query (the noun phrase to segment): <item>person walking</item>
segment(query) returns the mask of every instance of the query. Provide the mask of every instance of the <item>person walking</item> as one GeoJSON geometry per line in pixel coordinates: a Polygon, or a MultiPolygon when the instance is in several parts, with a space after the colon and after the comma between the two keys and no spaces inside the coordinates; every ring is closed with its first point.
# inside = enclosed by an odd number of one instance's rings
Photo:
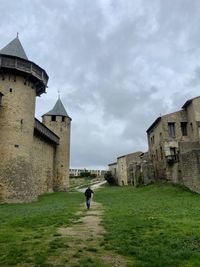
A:
{"type": "Polygon", "coordinates": [[[90,189],[90,187],[89,185],[85,192],[86,202],[87,209],[90,209],[91,200],[92,194],[94,194],[93,190],[90,189]]]}

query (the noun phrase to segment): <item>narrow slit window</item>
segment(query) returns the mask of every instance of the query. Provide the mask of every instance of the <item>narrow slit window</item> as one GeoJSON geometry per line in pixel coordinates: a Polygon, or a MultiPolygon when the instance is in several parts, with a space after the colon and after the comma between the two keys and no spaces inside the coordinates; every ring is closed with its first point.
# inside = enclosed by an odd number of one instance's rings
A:
{"type": "Polygon", "coordinates": [[[161,159],[163,159],[163,152],[162,147],[160,147],[160,151],[161,159]]]}
{"type": "Polygon", "coordinates": [[[54,115],[51,116],[51,121],[56,121],[56,116],[54,115]]]}
{"type": "Polygon", "coordinates": [[[0,91],[0,107],[2,105],[2,101],[3,95],[0,91]]]}

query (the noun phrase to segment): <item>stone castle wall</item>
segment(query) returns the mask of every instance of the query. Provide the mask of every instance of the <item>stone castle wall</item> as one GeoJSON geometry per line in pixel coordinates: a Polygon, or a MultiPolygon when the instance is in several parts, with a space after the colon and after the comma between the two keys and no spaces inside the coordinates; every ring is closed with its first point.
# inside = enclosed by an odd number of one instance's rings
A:
{"type": "Polygon", "coordinates": [[[36,185],[32,171],[31,164],[31,153],[33,141],[34,117],[36,92],[32,83],[26,83],[24,78],[20,76],[8,75],[4,74],[1,78],[0,91],[3,95],[2,99],[2,103],[0,107],[0,200],[7,202],[17,202],[30,201],[37,198],[36,185]]]}
{"type": "Polygon", "coordinates": [[[193,191],[200,193],[200,149],[196,149],[182,154],[180,159],[180,163],[182,172],[182,183],[187,187],[193,191]]]}
{"type": "Polygon", "coordinates": [[[37,192],[39,195],[44,193],[53,192],[54,185],[55,167],[55,160],[56,146],[49,142],[48,142],[40,136],[36,135],[34,135],[32,157],[31,156],[33,174],[36,180],[37,192]]]}
{"type": "Polygon", "coordinates": [[[56,191],[63,191],[67,189],[69,185],[69,158],[70,136],[70,119],[65,117],[63,122],[61,117],[58,116],[58,120],[54,126],[49,128],[60,137],[59,144],[46,139],[42,134],[35,134],[34,130],[35,120],[35,108],[36,90],[33,84],[20,75],[8,75],[4,74],[1,78],[0,87],[0,91],[3,95],[0,107],[0,203],[4,203],[29,202],[37,199],[38,195],[45,193],[56,191]]]}
{"type": "MultiPolygon", "coordinates": [[[[68,187],[69,165],[70,124],[71,120],[68,116],[62,103],[60,105],[66,116],[61,116],[61,120],[57,122],[51,131],[35,118],[35,108],[36,96],[39,96],[46,91],[48,80],[48,76],[45,70],[44,70],[34,63],[29,61],[17,35],[17,37],[6,46],[0,50],[0,148],[0,203],[6,203],[27,202],[36,200],[39,194],[55,191],[61,191],[68,187]]],[[[56,113],[60,114],[60,106],[56,113]]]]}

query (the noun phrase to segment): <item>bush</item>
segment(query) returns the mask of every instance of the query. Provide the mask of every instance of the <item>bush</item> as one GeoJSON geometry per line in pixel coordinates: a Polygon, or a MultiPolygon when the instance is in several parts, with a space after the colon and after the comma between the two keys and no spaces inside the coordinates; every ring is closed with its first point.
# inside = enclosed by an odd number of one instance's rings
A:
{"type": "Polygon", "coordinates": [[[91,177],[91,173],[87,171],[83,172],[81,172],[80,175],[80,177],[91,177]]]}
{"type": "Polygon", "coordinates": [[[116,185],[116,181],[115,178],[110,171],[107,171],[104,175],[105,180],[111,185],[116,185]]]}
{"type": "Polygon", "coordinates": [[[97,174],[93,173],[94,174],[90,174],[91,179],[92,178],[96,178],[97,176],[97,174]]]}

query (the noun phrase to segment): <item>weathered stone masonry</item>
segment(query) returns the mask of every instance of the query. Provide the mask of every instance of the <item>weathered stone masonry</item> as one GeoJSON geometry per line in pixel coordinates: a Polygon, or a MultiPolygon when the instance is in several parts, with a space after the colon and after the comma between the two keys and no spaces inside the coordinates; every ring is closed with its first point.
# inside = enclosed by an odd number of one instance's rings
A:
{"type": "Polygon", "coordinates": [[[189,100],[182,106],[182,110],[157,118],[147,131],[149,148],[149,152],[153,163],[155,179],[162,179],[167,180],[173,183],[177,183],[182,184],[194,191],[200,192],[200,97],[196,97],[189,100]]]}
{"type": "Polygon", "coordinates": [[[6,202],[10,203],[17,202],[31,201],[37,199],[38,194],[55,191],[63,191],[67,190],[69,182],[68,171],[69,173],[69,161],[70,129],[71,119],[67,114],[61,100],[59,99],[50,114],[45,113],[43,123],[34,118],[35,112],[35,102],[36,96],[39,96],[46,91],[48,76],[44,70],[34,63],[29,61],[18,38],[16,38],[0,51],[0,203],[6,202]],[[51,128],[51,120],[55,126],[51,128]]]}

